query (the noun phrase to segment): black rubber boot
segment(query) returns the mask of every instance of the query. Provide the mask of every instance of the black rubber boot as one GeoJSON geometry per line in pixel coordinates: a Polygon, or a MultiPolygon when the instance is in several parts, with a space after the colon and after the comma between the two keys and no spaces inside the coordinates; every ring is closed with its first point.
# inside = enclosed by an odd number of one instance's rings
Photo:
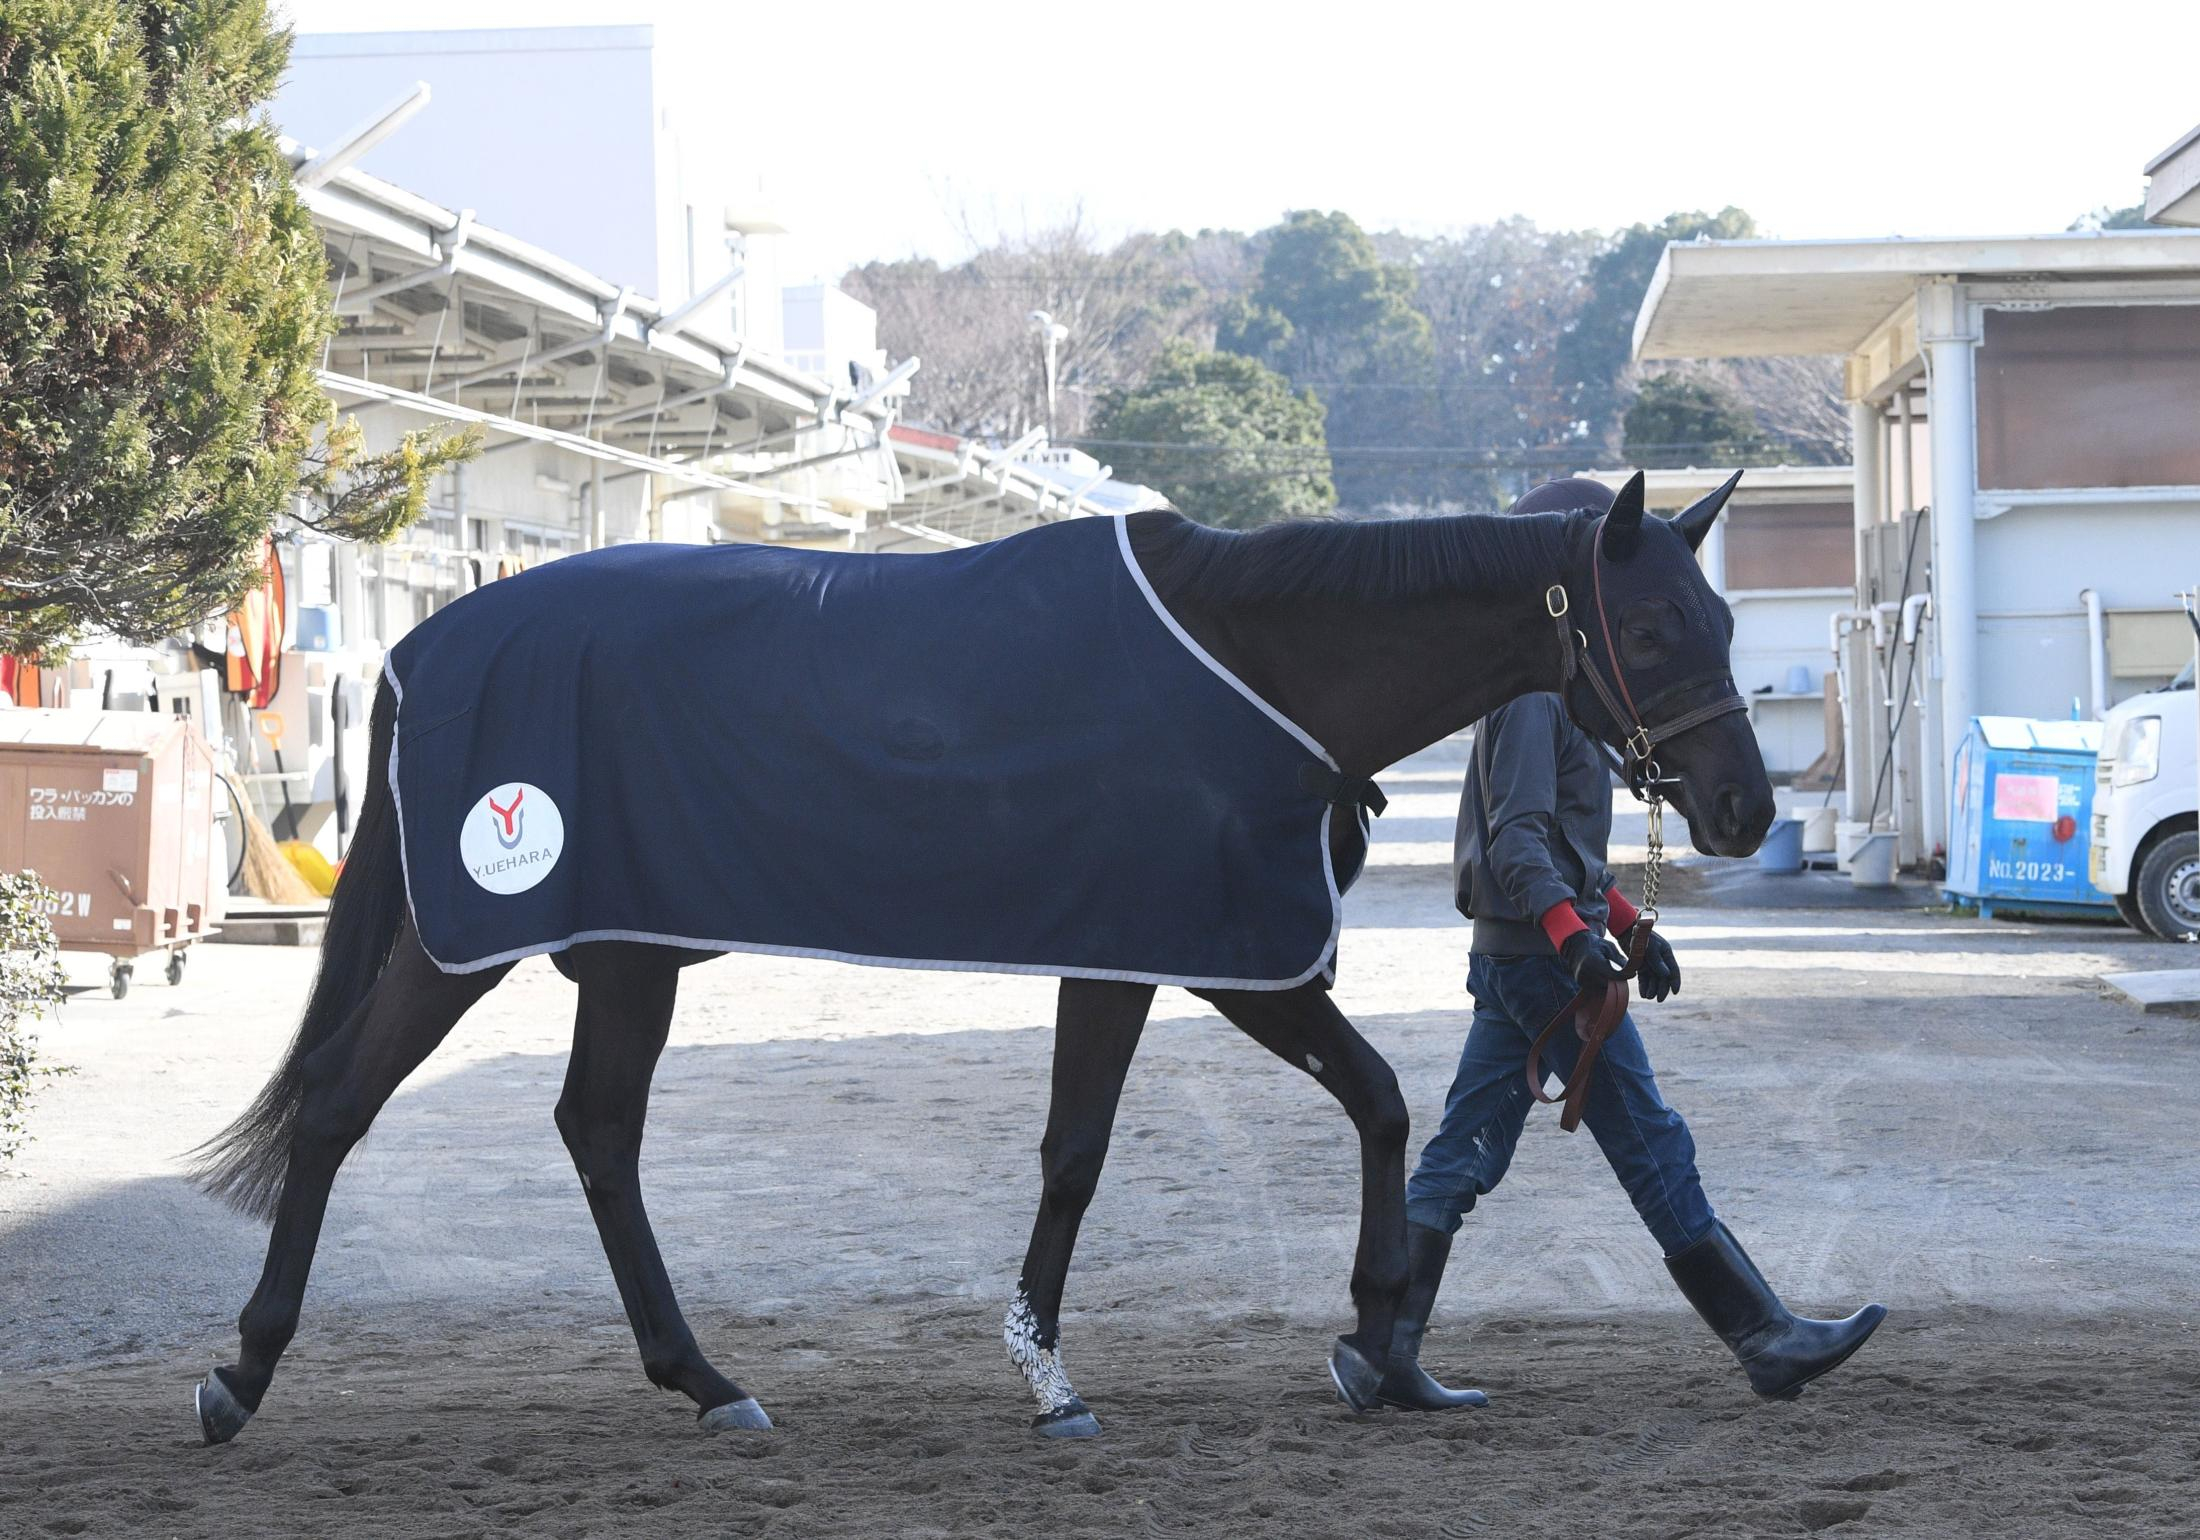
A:
{"type": "Polygon", "coordinates": [[[1387,1364],[1379,1389],[1380,1400],[1389,1405],[1410,1410],[1441,1410],[1487,1405],[1487,1397],[1481,1390],[1451,1390],[1432,1378],[1419,1364],[1419,1352],[1452,1245],[1451,1236],[1440,1230],[1411,1222],[1407,1224],[1409,1275],[1396,1319],[1387,1364]]]}
{"type": "Polygon", "coordinates": [[[1731,1350],[1744,1368],[1755,1393],[1768,1399],[1793,1399],[1807,1383],[1841,1364],[1863,1345],[1887,1314],[1884,1306],[1874,1303],[1839,1321],[1799,1317],[1788,1310],[1724,1223],[1716,1222],[1708,1234],[1665,1262],[1684,1296],[1731,1350]]]}

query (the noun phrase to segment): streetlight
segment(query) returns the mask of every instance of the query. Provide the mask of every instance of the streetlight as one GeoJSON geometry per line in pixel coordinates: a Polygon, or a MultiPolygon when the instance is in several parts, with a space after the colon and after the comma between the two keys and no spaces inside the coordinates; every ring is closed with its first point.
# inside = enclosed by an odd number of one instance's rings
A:
{"type": "Polygon", "coordinates": [[[1070,335],[1067,327],[1055,321],[1051,314],[1043,310],[1033,310],[1028,318],[1041,335],[1042,343],[1047,441],[1050,447],[1055,434],[1056,416],[1057,346],[1070,335]]]}

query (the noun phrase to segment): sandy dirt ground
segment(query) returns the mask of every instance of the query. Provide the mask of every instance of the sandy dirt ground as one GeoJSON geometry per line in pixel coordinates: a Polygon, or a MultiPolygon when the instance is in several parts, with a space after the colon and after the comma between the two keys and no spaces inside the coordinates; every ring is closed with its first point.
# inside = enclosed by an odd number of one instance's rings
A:
{"type": "MultiPolygon", "coordinates": [[[[186,1187],[176,1157],[241,1107],[285,1041],[313,961],[302,952],[205,947],[184,986],[78,996],[45,1035],[50,1058],[74,1070],[44,1085],[29,1149],[0,1187],[0,1535],[1004,1535],[2191,1535],[2200,1531],[2200,1024],[2144,1018],[2099,996],[2098,971],[2189,964],[2192,954],[2102,926],[1994,924],[1912,912],[1750,907],[1669,910],[1687,991],[1639,1013],[1668,1095],[1692,1118],[1712,1199],[1794,1305],[1835,1311],[1878,1297],[1895,1313],[1857,1360],[1792,1405],[1761,1406],[1679,1297],[1591,1142],[1537,1116],[1506,1183],[1467,1224],[1430,1340],[1430,1363],[1491,1390],[1484,1412],[1355,1418],[1332,1398],[1321,1362],[1344,1325],[1358,1186],[1349,1124],[1318,1090],[1180,993],[1164,991],[1126,1092],[1112,1157],[1069,1283],[1064,1349],[1105,1436],[1075,1448],[1038,1441],[996,1333],[1036,1201],[1052,1010],[1047,981],[919,974],[738,957],[691,970],[657,1091],[643,1175],[669,1266],[705,1348],[774,1413],[774,1433],[711,1438],[644,1380],[572,1171],[552,1125],[573,992],[546,964],[523,964],[393,1103],[337,1184],[301,1331],[260,1415],[230,1447],[199,1446],[189,1387],[234,1350],[233,1318],[256,1278],[265,1234],[186,1187]]],[[[1465,940],[1438,867],[1456,769],[1433,757],[1393,775],[1381,857],[1350,901],[1339,1000],[1397,1066],[1419,1129],[1431,1129],[1464,1025],[1465,940]]]]}

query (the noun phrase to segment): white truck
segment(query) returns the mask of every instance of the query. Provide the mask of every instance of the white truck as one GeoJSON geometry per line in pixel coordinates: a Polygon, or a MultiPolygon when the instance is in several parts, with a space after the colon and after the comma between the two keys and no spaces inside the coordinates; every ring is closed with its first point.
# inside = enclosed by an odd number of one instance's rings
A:
{"type": "Polygon", "coordinates": [[[2189,664],[2171,684],[2126,700],[2107,712],[2096,775],[2089,859],[2092,884],[2110,895],[2123,919],[2134,928],[2167,939],[2189,939],[2200,933],[2200,777],[2194,770],[2200,755],[2200,711],[2195,711],[2195,668],[2189,664]]]}

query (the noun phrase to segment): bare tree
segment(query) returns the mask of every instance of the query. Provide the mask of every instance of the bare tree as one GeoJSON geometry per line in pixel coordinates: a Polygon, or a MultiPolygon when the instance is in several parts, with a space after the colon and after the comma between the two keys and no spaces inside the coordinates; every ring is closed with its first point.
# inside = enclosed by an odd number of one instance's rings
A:
{"type": "Polygon", "coordinates": [[[879,311],[880,341],[890,354],[921,354],[926,364],[913,381],[908,416],[960,433],[1010,438],[1045,420],[1042,342],[1032,312],[1044,312],[1068,331],[1059,346],[1057,436],[1068,441],[1084,434],[1093,408],[1105,391],[1141,381],[1162,344],[1175,337],[1212,340],[1211,297],[1199,267],[1226,268],[1226,246],[1243,240],[1139,234],[1103,247],[1080,217],[1056,227],[998,242],[951,268],[924,259],[864,265],[846,274],[844,288],[879,311]]]}
{"type": "Polygon", "coordinates": [[[1763,429],[1799,464],[1843,464],[1851,460],[1853,449],[1838,360],[1815,357],[1769,357],[1732,360],[1725,364],[1737,392],[1749,403],[1763,429]]]}

